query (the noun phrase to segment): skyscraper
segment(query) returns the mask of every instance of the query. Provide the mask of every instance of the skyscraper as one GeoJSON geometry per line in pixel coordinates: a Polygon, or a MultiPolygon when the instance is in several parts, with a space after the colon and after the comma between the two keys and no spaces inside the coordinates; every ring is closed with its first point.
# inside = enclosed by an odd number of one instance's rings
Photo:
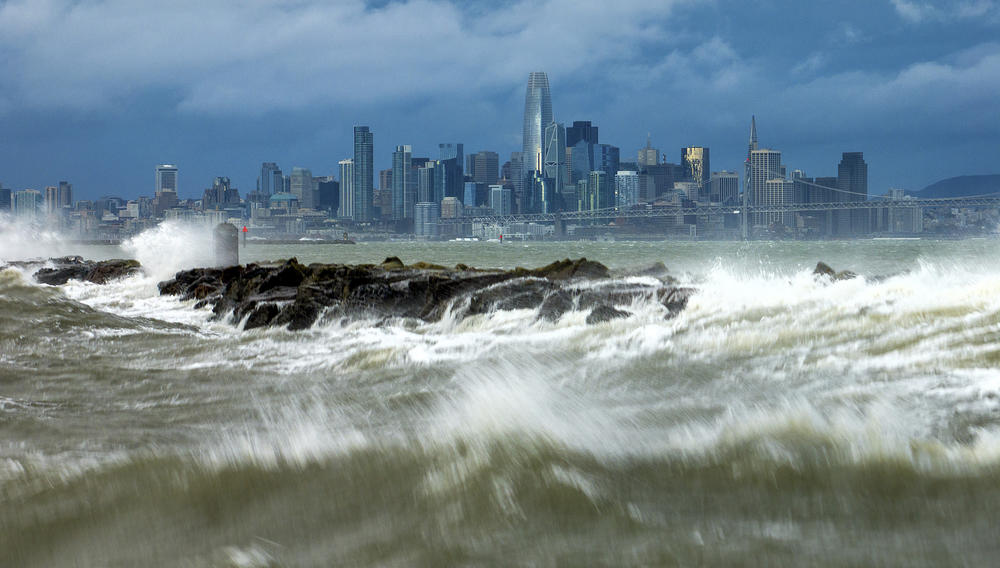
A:
{"type": "Polygon", "coordinates": [[[545,177],[549,182],[546,193],[542,196],[542,213],[552,213],[559,204],[558,202],[565,190],[568,173],[566,161],[566,142],[565,129],[562,124],[553,122],[546,127],[544,143],[545,152],[543,168],[545,177]]]}
{"type": "Polygon", "coordinates": [[[436,237],[439,233],[439,225],[438,221],[441,215],[441,204],[430,202],[420,202],[415,205],[415,221],[414,232],[417,236],[430,237],[436,237]]]}
{"type": "Polygon", "coordinates": [[[844,152],[838,167],[837,187],[841,190],[839,201],[865,201],[868,197],[868,167],[863,157],[863,152],[844,152]]]}
{"type": "Polygon", "coordinates": [[[713,172],[710,184],[710,201],[712,202],[736,205],[739,194],[739,177],[737,173],[723,170],[718,172],[713,172]]]}
{"type": "Polygon", "coordinates": [[[162,164],[155,167],[155,193],[158,195],[164,191],[170,191],[177,192],[178,184],[178,168],[170,164],[162,164]]]}
{"type": "Polygon", "coordinates": [[[489,207],[492,208],[497,215],[510,215],[513,211],[513,197],[512,190],[501,185],[492,185],[489,189],[489,207]]]}
{"type": "Polygon", "coordinates": [[[498,183],[499,159],[497,152],[487,151],[480,151],[474,155],[470,155],[471,161],[473,168],[465,174],[471,175],[474,182],[490,185],[494,185],[498,183]]]}
{"type": "Polygon", "coordinates": [[[614,196],[614,191],[609,177],[606,172],[599,170],[595,170],[590,173],[586,182],[584,191],[579,191],[579,203],[578,210],[585,211],[605,208],[613,206],[614,196]]]}
{"type": "Polygon", "coordinates": [[[639,203],[639,174],[634,171],[620,171],[616,173],[615,180],[616,206],[623,208],[631,207],[639,203]]]}
{"type": "Polygon", "coordinates": [[[426,161],[423,167],[417,169],[417,203],[434,202],[435,190],[435,161],[426,161]]]}
{"type": "Polygon", "coordinates": [[[651,137],[648,133],[646,147],[638,150],[637,163],[640,168],[644,169],[649,166],[654,166],[660,163],[660,154],[658,149],[651,146],[651,137]]]}
{"type": "Polygon", "coordinates": [[[60,181],[58,187],[57,202],[58,200],[58,207],[62,209],[69,209],[73,207],[72,190],[72,184],[66,181],[60,181]]]}
{"type": "Polygon", "coordinates": [[[11,190],[8,188],[4,188],[0,184],[0,211],[10,211],[12,203],[11,202],[11,190]]]}
{"type": "MultiPolygon", "coordinates": [[[[784,185],[768,185],[769,180],[783,181],[781,174],[781,151],[766,149],[751,150],[749,165],[750,179],[748,201],[750,205],[769,205],[790,202],[792,190],[788,191],[787,201],[784,191],[784,185]]],[[[780,214],[763,213],[754,215],[752,222],[757,225],[767,225],[781,219],[780,214]]]]}
{"type": "Polygon", "coordinates": [[[702,192],[708,189],[708,185],[710,181],[711,170],[710,165],[710,152],[708,147],[685,147],[681,149],[681,165],[684,171],[684,179],[698,184],[702,192]]]}
{"type": "Polygon", "coordinates": [[[33,189],[27,189],[14,192],[13,197],[12,211],[15,216],[32,219],[38,216],[43,205],[43,197],[41,192],[33,189]]]}
{"type": "Polygon", "coordinates": [[[523,169],[522,178],[526,177],[533,171],[542,171],[544,152],[544,130],[553,120],[551,96],[548,79],[545,72],[530,72],[526,93],[523,129],[523,145],[522,149],[523,169]]]}
{"type": "Polygon", "coordinates": [[[755,115],[752,115],[751,125],[747,155],[745,161],[744,190],[742,196],[741,218],[742,234],[742,239],[749,239],[749,222],[747,207],[750,201],[751,189],[751,162],[752,152],[758,149],[758,141],[755,120],[755,115]]]}
{"type": "Polygon", "coordinates": [[[415,181],[412,166],[412,147],[408,145],[398,145],[393,153],[392,158],[392,219],[396,221],[413,218],[413,207],[415,203],[415,181]]]}
{"type": "Polygon", "coordinates": [[[54,186],[46,186],[44,192],[44,208],[46,213],[51,215],[59,209],[58,202],[58,187],[54,186]]]}
{"type": "MultiPolygon", "coordinates": [[[[841,161],[838,166],[837,187],[837,201],[866,201],[868,197],[868,168],[861,152],[843,152],[841,161]]],[[[866,210],[856,210],[850,212],[849,216],[842,213],[839,218],[844,219],[849,217],[850,232],[861,234],[870,232],[872,226],[871,217],[871,212],[866,210]]],[[[840,221],[838,233],[847,233],[844,221],[840,221]]]]}
{"type": "Polygon", "coordinates": [[[340,177],[340,184],[338,218],[354,218],[355,206],[355,196],[354,185],[355,187],[354,163],[354,159],[347,159],[338,161],[340,177]]]}
{"type": "Polygon", "coordinates": [[[318,200],[314,189],[313,178],[311,170],[299,167],[293,167],[290,177],[290,192],[298,198],[299,207],[306,209],[315,209],[318,200]]]}
{"type": "Polygon", "coordinates": [[[372,220],[372,212],[374,192],[373,145],[373,134],[367,126],[355,126],[354,131],[354,164],[353,179],[354,177],[352,219],[357,222],[367,222],[372,220]]]}
{"type": "Polygon", "coordinates": [[[591,121],[574,121],[572,126],[566,128],[566,140],[567,146],[574,146],[581,140],[594,144],[599,144],[599,127],[591,125],[591,121]]]}
{"type": "Polygon", "coordinates": [[[520,212],[520,202],[522,199],[524,184],[524,160],[522,152],[512,152],[510,160],[511,167],[510,167],[512,178],[513,191],[515,206],[515,212],[520,212]]]}
{"type": "Polygon", "coordinates": [[[258,178],[257,185],[257,190],[265,199],[272,195],[283,191],[283,176],[281,171],[275,162],[263,162],[261,168],[261,172],[258,178]]]}
{"type": "MultiPolygon", "coordinates": [[[[620,148],[609,144],[596,144],[593,146],[594,158],[593,169],[603,171],[607,174],[608,184],[613,185],[615,176],[620,168],[620,148]]],[[[614,206],[609,199],[607,207],[614,206]]]]}
{"type": "Polygon", "coordinates": [[[459,143],[440,143],[439,148],[439,165],[440,169],[435,172],[437,182],[440,186],[436,189],[436,193],[440,198],[435,201],[450,197],[462,198],[464,193],[464,176],[463,169],[464,165],[463,144],[459,143]]]}

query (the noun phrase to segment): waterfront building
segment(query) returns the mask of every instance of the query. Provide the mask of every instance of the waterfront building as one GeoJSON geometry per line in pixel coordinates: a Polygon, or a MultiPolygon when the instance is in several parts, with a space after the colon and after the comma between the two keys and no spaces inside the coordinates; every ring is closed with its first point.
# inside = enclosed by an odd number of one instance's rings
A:
{"type": "Polygon", "coordinates": [[[0,185],[0,211],[7,211],[11,210],[12,204],[12,197],[10,188],[5,188],[0,185]]]}
{"type": "Polygon", "coordinates": [[[461,217],[463,205],[459,199],[455,197],[446,197],[442,200],[441,205],[440,214],[441,218],[451,219],[461,217]]]}
{"type": "Polygon", "coordinates": [[[354,178],[352,199],[353,203],[352,218],[355,222],[367,222],[372,220],[373,216],[372,212],[374,195],[373,142],[373,135],[368,126],[355,126],[354,131],[354,159],[353,178],[354,178]]]}
{"type": "Polygon", "coordinates": [[[438,221],[441,215],[441,207],[440,203],[428,202],[417,202],[415,206],[414,233],[418,236],[431,238],[439,235],[439,226],[438,221]]]}
{"type": "Polygon", "coordinates": [[[346,159],[338,162],[340,178],[340,191],[339,195],[340,201],[337,214],[339,218],[349,219],[354,218],[355,197],[354,182],[355,184],[354,167],[354,159],[346,159]]]}

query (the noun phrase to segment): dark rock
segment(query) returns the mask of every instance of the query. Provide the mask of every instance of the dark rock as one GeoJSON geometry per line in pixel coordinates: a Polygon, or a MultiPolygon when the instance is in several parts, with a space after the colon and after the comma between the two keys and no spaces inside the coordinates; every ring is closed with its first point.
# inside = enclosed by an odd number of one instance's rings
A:
{"type": "Polygon", "coordinates": [[[77,280],[84,280],[90,269],[85,265],[72,265],[55,268],[43,268],[37,271],[34,275],[35,280],[42,284],[55,285],[62,285],[72,279],[77,280]]]}
{"type": "Polygon", "coordinates": [[[35,273],[35,279],[41,283],[53,285],[62,285],[72,279],[87,281],[98,284],[105,284],[110,281],[133,275],[139,271],[141,267],[139,261],[127,259],[117,259],[94,262],[95,261],[85,261],[77,256],[57,258],[51,261],[55,266],[51,268],[42,268],[35,273]]]}
{"type": "Polygon", "coordinates": [[[813,272],[814,275],[828,276],[832,277],[835,276],[836,272],[832,267],[823,262],[818,262],[813,272]]]}
{"type": "Polygon", "coordinates": [[[553,280],[560,280],[577,277],[588,278],[607,278],[609,274],[608,268],[599,262],[594,261],[590,261],[585,258],[581,258],[576,260],[565,259],[531,271],[533,274],[553,280]]]}
{"type": "Polygon", "coordinates": [[[278,314],[280,310],[278,306],[274,304],[265,304],[256,308],[247,319],[243,329],[248,330],[269,325],[278,314]]]}
{"type": "MultiPolygon", "coordinates": [[[[560,261],[539,269],[477,270],[461,264],[454,269],[421,262],[405,267],[397,257],[390,257],[378,265],[299,264],[295,258],[276,263],[235,266],[222,269],[196,269],[177,273],[173,279],[159,284],[161,293],[200,299],[199,305],[211,305],[216,318],[230,315],[234,324],[245,320],[245,329],[265,326],[287,326],[290,330],[307,329],[325,315],[326,319],[338,317],[415,318],[434,322],[449,310],[455,311],[455,317],[498,310],[537,309],[540,318],[554,321],[570,310],[594,307],[590,318],[597,321],[629,315],[610,306],[630,304],[636,298],[654,299],[662,286],[631,284],[609,279],[605,265],[584,259],[560,261]],[[603,279],[593,286],[577,284],[582,279],[603,279]]],[[[686,295],[669,299],[673,306],[683,306],[686,295]]]]}
{"type": "Polygon", "coordinates": [[[586,324],[592,324],[604,322],[616,319],[628,317],[631,313],[616,309],[606,304],[596,305],[586,319],[586,324]]]}
{"type": "Polygon", "coordinates": [[[139,271],[141,266],[138,261],[129,259],[118,259],[97,262],[84,278],[88,281],[98,284],[104,284],[110,281],[119,279],[133,275],[139,271]]]}
{"type": "Polygon", "coordinates": [[[554,321],[558,319],[567,312],[573,309],[574,305],[573,296],[565,290],[560,289],[549,293],[544,299],[539,309],[539,316],[544,319],[550,321],[554,321]]]}
{"type": "Polygon", "coordinates": [[[298,263],[297,259],[293,258],[289,260],[275,273],[266,278],[260,285],[259,290],[263,292],[275,287],[284,286],[298,286],[305,278],[305,273],[307,268],[298,263]]]}

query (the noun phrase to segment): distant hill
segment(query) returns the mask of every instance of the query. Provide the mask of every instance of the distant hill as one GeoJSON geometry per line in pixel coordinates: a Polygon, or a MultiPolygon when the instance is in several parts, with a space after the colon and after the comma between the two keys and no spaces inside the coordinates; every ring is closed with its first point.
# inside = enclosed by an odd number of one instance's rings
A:
{"type": "Polygon", "coordinates": [[[961,176],[945,179],[930,185],[919,191],[911,193],[916,197],[925,198],[947,198],[1000,193],[1000,173],[991,175],[977,175],[961,176]]]}

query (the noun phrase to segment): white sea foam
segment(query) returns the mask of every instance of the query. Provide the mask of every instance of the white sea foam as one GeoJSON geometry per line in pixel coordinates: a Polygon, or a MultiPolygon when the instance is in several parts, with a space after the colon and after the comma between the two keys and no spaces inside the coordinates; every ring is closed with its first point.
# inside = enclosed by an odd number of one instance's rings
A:
{"type": "Polygon", "coordinates": [[[166,221],[150,229],[123,243],[122,248],[141,263],[146,273],[158,282],[172,278],[180,270],[214,265],[214,255],[212,229],[202,224],[194,224],[177,221],[166,221]]]}
{"type": "Polygon", "coordinates": [[[67,236],[59,232],[35,223],[6,214],[0,213],[0,260],[16,260],[41,259],[66,255],[72,253],[72,247],[67,236]]]}

